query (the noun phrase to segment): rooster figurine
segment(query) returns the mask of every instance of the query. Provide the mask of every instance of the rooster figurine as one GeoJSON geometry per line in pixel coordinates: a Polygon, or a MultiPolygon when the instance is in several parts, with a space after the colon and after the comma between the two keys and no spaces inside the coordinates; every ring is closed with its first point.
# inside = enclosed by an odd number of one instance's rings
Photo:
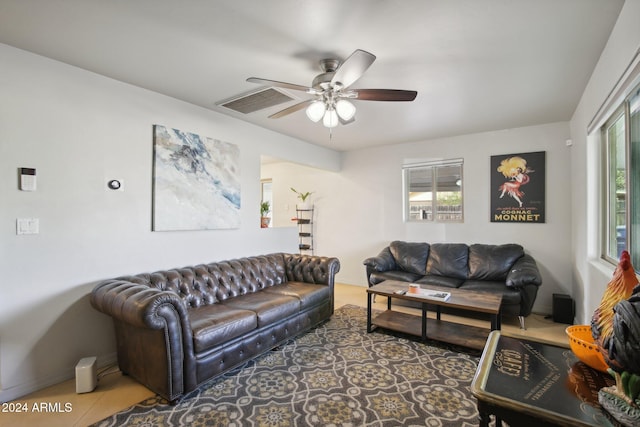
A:
{"type": "MultiPolygon", "coordinates": [[[[639,283],[631,262],[629,253],[625,250],[621,254],[619,262],[614,272],[611,280],[608,284],[599,306],[594,312],[591,323],[591,331],[596,344],[602,349],[606,349],[608,342],[612,336],[614,311],[613,309],[620,301],[627,300],[631,295],[635,286],[639,283]]],[[[603,355],[608,365],[606,350],[603,355]]]]}
{"type": "Polygon", "coordinates": [[[614,386],[602,389],[599,394],[599,401],[614,417],[619,418],[611,412],[623,412],[625,417],[633,413],[632,418],[637,421],[637,405],[636,400],[640,392],[640,288],[636,274],[632,265],[628,251],[623,251],[613,276],[606,289],[600,304],[593,314],[591,325],[592,335],[603,357],[616,381],[614,386]],[[606,394],[618,397],[627,409],[621,411],[612,404],[610,398],[606,394]]]}

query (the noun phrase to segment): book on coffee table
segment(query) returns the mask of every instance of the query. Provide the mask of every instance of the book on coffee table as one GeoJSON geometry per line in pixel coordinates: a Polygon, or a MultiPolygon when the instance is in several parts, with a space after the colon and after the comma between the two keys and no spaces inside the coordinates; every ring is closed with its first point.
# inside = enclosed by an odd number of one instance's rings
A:
{"type": "Polygon", "coordinates": [[[426,289],[421,289],[416,293],[408,293],[408,295],[437,300],[442,301],[446,301],[452,296],[449,292],[438,291],[426,289]]]}

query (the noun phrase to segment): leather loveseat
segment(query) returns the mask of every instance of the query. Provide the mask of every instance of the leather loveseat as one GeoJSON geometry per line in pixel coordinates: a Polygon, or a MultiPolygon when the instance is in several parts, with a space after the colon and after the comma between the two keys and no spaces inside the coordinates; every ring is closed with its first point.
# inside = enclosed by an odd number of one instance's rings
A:
{"type": "Polygon", "coordinates": [[[536,262],[529,254],[525,254],[523,247],[517,244],[491,245],[484,244],[442,243],[426,243],[393,241],[375,257],[367,258],[364,262],[369,287],[386,280],[396,280],[416,283],[427,286],[432,285],[497,293],[502,295],[501,314],[506,315],[518,316],[521,328],[525,329],[524,318],[530,314],[542,281],[536,262]]]}
{"type": "Polygon", "coordinates": [[[334,308],[334,278],[341,265],[336,258],[278,253],[118,278],[99,283],[91,293],[91,302],[94,308],[111,316],[114,322],[119,366],[122,372],[131,376],[172,403],[178,402],[183,396],[208,380],[225,372],[330,318],[334,308]]]}

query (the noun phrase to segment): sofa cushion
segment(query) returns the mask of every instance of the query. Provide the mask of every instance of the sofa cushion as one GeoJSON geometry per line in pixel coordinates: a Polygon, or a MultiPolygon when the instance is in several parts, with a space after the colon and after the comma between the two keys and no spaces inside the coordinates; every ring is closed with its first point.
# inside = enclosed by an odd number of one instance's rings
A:
{"type": "Polygon", "coordinates": [[[397,265],[404,271],[421,275],[425,274],[427,261],[429,254],[429,249],[430,245],[426,243],[395,241],[390,243],[389,247],[397,265]]]}
{"type": "Polygon", "coordinates": [[[274,324],[300,312],[300,300],[294,297],[261,291],[253,293],[246,294],[240,297],[232,298],[222,303],[224,306],[252,311],[256,313],[258,321],[258,327],[274,324]]]}
{"type": "Polygon", "coordinates": [[[227,307],[221,304],[215,304],[189,310],[189,320],[192,329],[195,352],[201,352],[207,350],[227,341],[247,333],[253,330],[257,327],[257,317],[255,312],[251,311],[227,307]]]}
{"type": "Polygon", "coordinates": [[[507,287],[504,282],[499,281],[475,280],[469,280],[464,282],[460,288],[466,290],[483,291],[495,294],[500,290],[502,294],[502,306],[507,305],[520,304],[522,299],[519,290],[507,287]]]}
{"type": "Polygon", "coordinates": [[[441,286],[453,288],[457,288],[464,283],[463,279],[434,275],[427,275],[422,278],[415,281],[415,283],[421,284],[441,286]]]}
{"type": "Polygon", "coordinates": [[[300,302],[300,307],[302,310],[322,304],[324,302],[331,300],[331,290],[329,286],[323,285],[317,285],[301,282],[287,282],[287,283],[266,288],[263,292],[278,294],[297,298],[300,302]]]}
{"type": "Polygon", "coordinates": [[[372,273],[369,280],[371,285],[378,284],[385,280],[396,280],[408,282],[413,282],[423,277],[423,275],[399,270],[391,270],[393,271],[380,272],[376,272],[372,273]]]}
{"type": "Polygon", "coordinates": [[[427,274],[441,276],[463,279],[468,278],[468,245],[459,243],[440,243],[430,245],[429,257],[427,263],[427,274]]]}
{"type": "Polygon", "coordinates": [[[469,269],[470,279],[483,280],[504,281],[509,271],[516,261],[524,255],[523,247],[517,244],[492,245],[480,244],[474,244],[469,247],[469,269]]]}

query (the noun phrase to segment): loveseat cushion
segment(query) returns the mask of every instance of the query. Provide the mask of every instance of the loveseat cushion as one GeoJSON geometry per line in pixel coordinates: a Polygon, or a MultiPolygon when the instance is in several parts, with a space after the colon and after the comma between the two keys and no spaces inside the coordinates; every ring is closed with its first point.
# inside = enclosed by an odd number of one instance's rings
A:
{"type": "Polygon", "coordinates": [[[515,262],[524,255],[524,251],[523,247],[517,244],[492,245],[482,244],[474,244],[469,247],[469,274],[470,279],[481,280],[504,281],[515,262]]]}
{"type": "Polygon", "coordinates": [[[253,330],[257,327],[257,317],[255,312],[251,311],[227,307],[221,304],[216,304],[189,310],[189,319],[192,330],[195,351],[199,353],[207,350],[227,341],[247,333],[253,330]]]}
{"type": "Polygon", "coordinates": [[[262,327],[279,322],[288,317],[299,313],[300,309],[300,300],[294,297],[261,291],[259,292],[246,294],[240,297],[232,298],[222,303],[224,306],[239,309],[249,310],[256,313],[258,322],[258,327],[262,327]]]}
{"type": "Polygon", "coordinates": [[[396,265],[404,271],[421,275],[425,274],[430,245],[426,243],[394,241],[389,244],[390,251],[396,261],[396,265]]]}
{"type": "Polygon", "coordinates": [[[517,289],[508,287],[501,281],[473,280],[468,280],[462,285],[461,289],[477,291],[483,291],[493,293],[495,294],[498,289],[502,294],[502,306],[507,305],[519,305],[522,301],[522,297],[521,292],[517,289]]]}
{"type": "Polygon", "coordinates": [[[464,279],[468,278],[468,245],[459,243],[439,243],[430,245],[430,251],[426,271],[430,275],[444,276],[453,278],[464,279]]]}
{"type": "Polygon", "coordinates": [[[442,276],[434,275],[427,275],[413,282],[420,284],[440,286],[454,288],[458,288],[464,283],[463,279],[442,276]]]}
{"type": "Polygon", "coordinates": [[[320,305],[324,302],[331,300],[331,290],[328,286],[322,285],[317,285],[301,282],[287,282],[287,283],[266,288],[263,292],[287,296],[297,298],[300,302],[300,309],[303,310],[320,305]]]}

